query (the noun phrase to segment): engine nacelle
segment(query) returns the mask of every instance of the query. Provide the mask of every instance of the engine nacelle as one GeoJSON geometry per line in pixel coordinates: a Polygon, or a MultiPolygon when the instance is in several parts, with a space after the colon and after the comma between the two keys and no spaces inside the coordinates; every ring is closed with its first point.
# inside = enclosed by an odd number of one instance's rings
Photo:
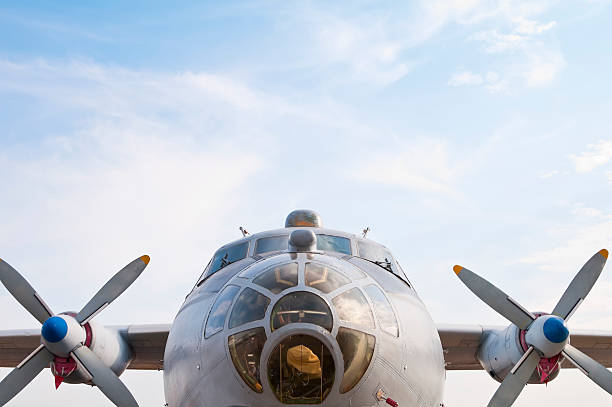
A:
{"type": "MultiPolygon", "coordinates": [[[[525,333],[514,325],[511,325],[503,330],[485,330],[483,333],[483,339],[477,353],[477,357],[481,365],[495,381],[501,382],[521,358],[528,347],[525,341],[525,333]]],[[[557,357],[549,359],[542,358],[538,367],[530,379],[528,383],[542,383],[547,382],[556,378],[559,372],[559,365],[562,360],[557,357]]]]}
{"type": "MultiPolygon", "coordinates": [[[[84,346],[88,346],[98,357],[107,366],[118,376],[122,374],[128,366],[132,360],[132,351],[127,341],[118,329],[108,328],[94,322],[90,322],[85,326],[87,333],[87,338],[84,346]]],[[[68,383],[90,383],[91,377],[88,372],[81,366],[77,364],[75,369],[66,376],[64,381],[68,383]]],[[[64,376],[62,369],[67,373],[66,366],[70,367],[72,360],[65,360],[57,357],[51,364],[52,373],[56,376],[64,376]]]]}

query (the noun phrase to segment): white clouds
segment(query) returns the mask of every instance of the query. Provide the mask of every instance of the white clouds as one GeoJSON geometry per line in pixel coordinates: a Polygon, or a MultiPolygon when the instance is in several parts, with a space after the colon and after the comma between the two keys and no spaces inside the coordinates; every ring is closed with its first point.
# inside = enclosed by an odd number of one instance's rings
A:
{"type": "Polygon", "coordinates": [[[594,208],[583,206],[585,205],[581,203],[579,203],[574,205],[573,214],[580,218],[591,218],[606,219],[610,219],[610,215],[605,215],[601,210],[594,208]]]}
{"type": "Polygon", "coordinates": [[[543,179],[548,179],[554,177],[554,176],[559,174],[559,171],[557,170],[554,170],[550,171],[544,172],[538,175],[538,178],[543,179]]]}
{"type": "MultiPolygon", "coordinates": [[[[323,63],[330,66],[340,66],[348,71],[348,80],[369,82],[379,85],[387,85],[400,79],[412,70],[414,63],[401,55],[406,48],[406,39],[401,36],[396,36],[393,28],[394,23],[390,18],[378,15],[360,14],[347,17],[351,13],[337,14],[322,9],[300,9],[300,16],[301,22],[314,41],[314,51],[318,64],[323,63]]],[[[347,80],[346,75],[338,80],[347,80]]]]}
{"type": "MultiPolygon", "coordinates": [[[[568,217],[571,221],[554,229],[548,231],[547,240],[553,241],[553,247],[537,250],[531,254],[522,258],[519,262],[536,266],[542,273],[534,272],[530,273],[529,283],[532,287],[545,286],[548,293],[558,293],[539,300],[539,306],[553,307],[571,280],[590,257],[603,248],[611,249],[612,241],[612,213],[578,203],[571,208],[571,213],[568,217]],[[548,304],[541,304],[541,300],[548,300],[548,304]]],[[[609,327],[612,322],[612,305],[609,300],[609,292],[612,287],[612,283],[605,270],[572,322],[572,326],[584,329],[599,329],[596,327],[609,327]]]]}
{"type": "Polygon", "coordinates": [[[454,22],[464,25],[476,25],[488,20],[497,20],[503,23],[512,22],[519,26],[522,33],[541,33],[553,27],[553,23],[549,28],[548,24],[540,24],[527,18],[540,15],[551,6],[552,1],[541,1],[537,2],[518,0],[504,0],[500,1],[494,0],[451,0],[431,1],[423,0],[420,4],[422,13],[417,21],[417,26],[425,33],[430,36],[447,24],[454,22]]]}
{"type": "Polygon", "coordinates": [[[609,183],[612,184],[612,171],[607,171],[605,175],[606,175],[607,178],[609,183]]]}
{"type": "Polygon", "coordinates": [[[556,247],[539,251],[522,258],[520,262],[536,265],[542,270],[551,272],[576,273],[580,266],[592,255],[601,249],[609,246],[612,241],[612,216],[597,209],[579,206],[572,209],[573,214],[581,223],[550,231],[550,238],[562,241],[556,247]]]}
{"type": "MultiPolygon", "coordinates": [[[[465,37],[482,43],[486,52],[492,54],[511,53],[520,63],[514,62],[506,65],[519,65],[526,60],[525,54],[534,42],[539,41],[557,25],[556,20],[540,21],[541,15],[551,7],[552,1],[535,2],[519,0],[455,0],[423,1],[390,6],[384,2],[373,2],[363,10],[351,3],[336,3],[332,6],[326,3],[316,2],[290,6],[283,15],[290,19],[284,26],[306,33],[305,38],[300,37],[303,61],[300,66],[314,66],[317,70],[335,74],[336,83],[350,81],[385,86],[400,80],[421,64],[425,64],[430,57],[428,50],[413,52],[445,28],[459,24],[465,33],[465,37]],[[507,32],[497,27],[513,27],[507,32]]],[[[544,83],[559,70],[549,65],[545,67],[541,60],[536,65],[522,69],[529,71],[529,85],[544,83]]],[[[479,83],[494,92],[506,89],[508,80],[504,78],[493,82],[485,80],[486,71],[501,71],[499,66],[485,67],[482,73],[477,73],[484,79],[479,83]]],[[[514,74],[512,80],[525,80],[525,75],[514,74]]],[[[450,86],[457,82],[451,78],[450,86]]],[[[472,77],[470,84],[478,80],[472,77]]]]}
{"type": "Polygon", "coordinates": [[[527,38],[521,35],[515,33],[505,34],[501,34],[495,30],[489,30],[480,32],[470,37],[470,39],[482,42],[484,46],[485,51],[489,53],[498,53],[510,51],[514,51],[522,46],[527,40],[527,38]]]}
{"type": "Polygon", "coordinates": [[[534,20],[529,20],[522,17],[518,17],[515,21],[517,24],[515,31],[520,34],[529,35],[540,34],[551,29],[557,24],[556,21],[549,21],[551,22],[541,24],[534,20]]]}
{"type": "Polygon", "coordinates": [[[583,152],[579,155],[571,155],[570,157],[574,164],[576,172],[581,173],[589,172],[600,166],[601,166],[609,162],[612,158],[612,141],[602,140],[595,144],[589,144],[587,147],[588,151],[583,152]]]}
{"type": "MultiPolygon", "coordinates": [[[[152,270],[142,282],[153,292],[168,290],[173,303],[176,299],[176,287],[183,291],[218,242],[218,236],[204,231],[226,229],[227,216],[241,207],[240,191],[246,191],[245,183],[262,168],[262,157],[254,151],[248,152],[231,140],[204,148],[189,135],[174,139],[170,130],[138,122],[116,124],[102,122],[80,130],[78,137],[47,140],[46,146],[26,159],[24,151],[10,151],[17,159],[6,158],[0,162],[0,181],[11,188],[11,195],[6,197],[0,205],[2,212],[11,214],[10,220],[4,223],[0,244],[3,248],[5,258],[12,259],[47,292],[53,293],[60,283],[76,295],[66,298],[52,294],[48,302],[65,307],[77,307],[91,289],[82,290],[79,286],[98,287],[122,264],[145,253],[152,255],[152,270]],[[62,270],[61,279],[39,273],[49,269],[62,270]],[[29,258],[20,252],[25,249],[45,255],[29,258]],[[172,283],[168,283],[164,270],[172,270],[172,283]],[[81,277],[83,267],[87,267],[87,277],[81,277]]],[[[164,301],[152,305],[149,320],[168,321],[176,307],[163,307],[164,301]]],[[[123,317],[112,313],[121,309],[115,307],[103,316],[130,320],[135,311],[124,311],[123,317]]],[[[129,303],[143,298],[142,288],[124,300],[129,303]]]]}
{"type": "Polygon", "coordinates": [[[498,73],[490,71],[483,75],[464,70],[454,73],[449,80],[447,84],[454,87],[465,86],[477,86],[484,85],[486,89],[493,93],[505,91],[506,89],[506,82],[500,78],[498,73]]]}
{"type": "Polygon", "coordinates": [[[449,154],[447,144],[441,140],[427,139],[418,142],[408,143],[401,143],[394,148],[392,152],[388,151],[378,154],[372,154],[370,159],[360,168],[354,172],[359,180],[404,188],[436,193],[454,194],[452,183],[457,175],[449,154]]]}
{"type": "Polygon", "coordinates": [[[466,85],[481,85],[484,81],[480,74],[475,74],[470,71],[461,71],[452,75],[448,82],[449,85],[455,87],[466,85]]]}
{"type": "MultiPolygon", "coordinates": [[[[219,243],[239,238],[237,214],[248,209],[252,185],[249,181],[265,170],[275,152],[273,141],[279,136],[277,125],[316,121],[322,117],[311,111],[293,106],[274,96],[256,90],[226,76],[199,72],[160,74],[79,62],[38,62],[26,64],[0,63],[0,91],[26,95],[42,104],[45,122],[34,139],[4,141],[0,156],[0,181],[12,194],[2,196],[0,211],[6,214],[0,239],[4,257],[27,275],[55,307],[62,310],[78,307],[116,270],[137,256],[147,253],[153,258],[147,276],[139,280],[141,288],[121,299],[128,307],[116,306],[109,308],[100,318],[113,321],[161,322],[171,320],[181,298],[219,243]],[[147,314],[143,318],[143,292],[164,298],[147,306],[147,314]],[[56,120],[50,112],[63,114],[56,120]],[[55,275],[47,270],[62,271],[55,275]]],[[[26,134],[28,124],[27,120],[19,122],[21,132],[26,134]]]]}
{"type": "Polygon", "coordinates": [[[561,53],[555,50],[541,49],[536,49],[528,51],[527,55],[527,61],[523,69],[523,74],[528,86],[534,87],[547,85],[553,82],[566,64],[565,60],[561,53]]]}
{"type": "Polygon", "coordinates": [[[489,53],[497,53],[519,51],[524,51],[526,47],[533,43],[537,36],[551,29],[556,26],[556,21],[547,22],[542,24],[534,20],[529,20],[519,17],[511,20],[514,27],[512,31],[508,33],[500,33],[497,29],[478,32],[469,38],[473,40],[479,41],[483,43],[485,51],[489,53]]]}
{"type": "Polygon", "coordinates": [[[98,65],[90,62],[74,61],[49,62],[44,60],[39,60],[29,63],[17,64],[0,60],[0,90],[11,91],[27,94],[67,107],[76,107],[94,111],[109,117],[125,117],[149,115],[158,115],[163,111],[173,110],[179,112],[185,118],[202,109],[226,114],[236,108],[253,112],[264,109],[285,111],[289,106],[271,95],[253,90],[229,77],[201,72],[183,72],[171,74],[165,74],[143,71],[134,71],[118,67],[98,65]]]}
{"type": "Polygon", "coordinates": [[[481,43],[485,52],[507,60],[501,73],[499,80],[489,82],[487,88],[491,91],[499,91],[506,90],[509,84],[519,82],[529,87],[537,87],[549,85],[556,79],[566,64],[565,59],[562,54],[556,47],[548,45],[541,38],[542,34],[550,30],[556,26],[556,20],[544,23],[518,16],[510,18],[510,23],[514,28],[509,32],[503,33],[497,29],[481,31],[469,37],[470,40],[481,43]]]}

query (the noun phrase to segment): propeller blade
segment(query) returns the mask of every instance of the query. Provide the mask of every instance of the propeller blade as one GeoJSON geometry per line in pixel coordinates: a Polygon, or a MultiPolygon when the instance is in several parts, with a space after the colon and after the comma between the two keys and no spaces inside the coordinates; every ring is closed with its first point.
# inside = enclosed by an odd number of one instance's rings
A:
{"type": "Polygon", "coordinates": [[[535,316],[506,294],[495,286],[475,273],[463,267],[457,265],[453,268],[456,274],[467,287],[483,301],[496,311],[521,329],[525,329],[535,320],[535,316]]]}
{"type": "Polygon", "coordinates": [[[488,407],[510,407],[518,397],[522,391],[535,370],[540,360],[540,355],[531,346],[503,381],[488,404],[488,407]]]}
{"type": "Polygon", "coordinates": [[[0,384],[0,406],[5,405],[36,377],[44,368],[48,367],[54,356],[42,345],[41,345],[18,365],[0,384]]]}
{"type": "Polygon", "coordinates": [[[33,316],[40,322],[43,323],[49,318],[54,315],[52,311],[33,288],[22,275],[6,262],[0,259],[0,280],[7,289],[18,302],[33,316]]]}
{"type": "Polygon", "coordinates": [[[594,382],[607,392],[612,394],[612,373],[607,369],[587,355],[571,345],[567,344],[564,349],[563,354],[569,361],[586,375],[594,382]]]}
{"type": "Polygon", "coordinates": [[[111,402],[120,407],[138,407],[138,404],[128,389],[112,370],[108,367],[86,346],[80,346],[73,351],[72,355],[76,362],[82,366],[92,377],[92,381],[107,397],[111,402]]]}
{"type": "Polygon", "coordinates": [[[591,257],[580,270],[574,278],[553,310],[552,314],[560,317],[567,321],[572,315],[586,297],[599,277],[607,260],[608,254],[607,250],[603,249],[591,257]]]}
{"type": "Polygon", "coordinates": [[[86,323],[98,313],[107,306],[126,290],[139,276],[149,263],[151,257],[144,255],[130,263],[113,276],[94,296],[74,318],[82,325],[86,323]]]}

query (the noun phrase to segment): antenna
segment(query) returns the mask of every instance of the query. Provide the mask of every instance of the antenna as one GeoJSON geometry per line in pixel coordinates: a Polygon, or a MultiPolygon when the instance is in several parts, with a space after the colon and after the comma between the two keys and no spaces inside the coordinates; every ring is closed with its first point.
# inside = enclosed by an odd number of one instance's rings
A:
{"type": "Polygon", "coordinates": [[[245,237],[250,234],[248,231],[241,226],[240,225],[239,229],[241,232],[243,236],[244,237],[245,237]]]}
{"type": "Polygon", "coordinates": [[[366,239],[368,232],[372,231],[371,230],[369,226],[364,229],[363,228],[362,234],[362,238],[366,239]]]}

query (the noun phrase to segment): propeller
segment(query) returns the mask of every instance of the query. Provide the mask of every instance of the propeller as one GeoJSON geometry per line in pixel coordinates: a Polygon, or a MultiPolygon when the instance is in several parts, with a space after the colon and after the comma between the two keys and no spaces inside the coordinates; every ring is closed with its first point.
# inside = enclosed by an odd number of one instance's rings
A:
{"type": "Polygon", "coordinates": [[[85,345],[87,336],[85,326],[89,321],[125,291],[145,269],[151,259],[146,255],[131,262],[112,277],[75,316],[64,314],[56,315],[23,276],[7,263],[0,258],[0,281],[21,305],[42,324],[41,335],[41,345],[20,363],[0,384],[0,406],[4,405],[20,392],[24,388],[55,358],[69,358],[89,374],[91,381],[118,407],[138,407],[137,402],[127,388],[110,368],[103,363],[89,347],[85,345]]]}
{"type": "Polygon", "coordinates": [[[564,357],[603,389],[612,395],[612,373],[600,364],[568,343],[569,333],[566,323],[585,299],[600,275],[608,257],[608,251],[603,249],[591,257],[579,271],[562,296],[551,314],[535,314],[530,312],[501,290],[472,271],[457,265],[453,269],[461,281],[478,297],[501,315],[525,332],[525,338],[528,348],[523,356],[505,378],[489,402],[488,407],[507,407],[512,405],[523,389],[536,369],[542,358],[564,357]]]}

